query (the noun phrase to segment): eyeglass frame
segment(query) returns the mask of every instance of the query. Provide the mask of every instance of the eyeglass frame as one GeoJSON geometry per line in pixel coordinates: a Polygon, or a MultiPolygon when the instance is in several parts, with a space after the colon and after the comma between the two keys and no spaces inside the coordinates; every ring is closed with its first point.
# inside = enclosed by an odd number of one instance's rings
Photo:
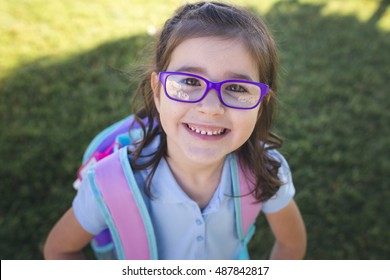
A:
{"type": "Polygon", "coordinates": [[[159,79],[164,89],[165,95],[170,99],[178,102],[189,103],[197,103],[203,100],[207,95],[212,88],[218,93],[218,97],[221,103],[225,106],[229,108],[237,109],[242,110],[250,110],[256,108],[260,103],[263,98],[267,95],[269,90],[269,86],[263,83],[246,80],[232,79],[234,80],[225,80],[218,82],[212,82],[201,76],[189,73],[183,72],[167,72],[163,71],[159,73],[159,79]],[[194,100],[190,101],[177,99],[169,95],[166,88],[166,81],[170,75],[180,75],[192,77],[200,79],[206,83],[206,88],[204,93],[198,100],[194,100]],[[239,107],[233,106],[226,104],[223,100],[221,91],[222,85],[227,83],[245,83],[255,85],[259,87],[260,93],[259,99],[256,104],[252,106],[247,108],[243,107],[239,107]]]}

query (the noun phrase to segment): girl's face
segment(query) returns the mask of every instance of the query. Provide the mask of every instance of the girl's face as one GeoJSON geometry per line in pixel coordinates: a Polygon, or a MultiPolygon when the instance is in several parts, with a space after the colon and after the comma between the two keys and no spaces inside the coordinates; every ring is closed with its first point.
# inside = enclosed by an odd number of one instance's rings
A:
{"type": "MultiPolygon", "coordinates": [[[[153,73],[152,78],[152,87],[154,91],[154,98],[156,107],[160,115],[161,124],[167,136],[168,158],[184,165],[191,164],[199,165],[219,164],[225,159],[226,155],[238,149],[250,136],[254,128],[257,118],[259,107],[249,110],[242,110],[225,107],[220,101],[217,93],[214,89],[210,90],[205,98],[197,103],[183,103],[171,100],[165,95],[164,90],[159,81],[158,73],[153,73]]],[[[244,79],[258,82],[259,74],[255,63],[245,46],[237,40],[207,37],[189,39],[178,45],[172,53],[171,60],[166,71],[184,72],[199,75],[211,81],[217,82],[230,79],[244,79]]]]}

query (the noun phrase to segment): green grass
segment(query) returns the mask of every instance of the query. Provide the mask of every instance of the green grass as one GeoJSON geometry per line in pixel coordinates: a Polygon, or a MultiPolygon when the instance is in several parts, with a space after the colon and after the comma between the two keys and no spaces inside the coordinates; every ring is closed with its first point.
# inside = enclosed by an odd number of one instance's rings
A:
{"type": "MultiPolygon", "coordinates": [[[[23,1],[7,1],[0,3],[0,198],[0,258],[5,259],[40,259],[42,245],[50,229],[62,213],[70,206],[74,193],[71,186],[85,148],[94,135],[111,123],[129,114],[130,98],[138,80],[137,67],[146,63],[152,37],[147,34],[148,27],[159,27],[178,5],[179,1],[98,1],[23,1]]],[[[390,206],[389,175],[390,167],[389,108],[390,38],[389,1],[343,1],[344,5],[339,1],[286,1],[245,1],[239,2],[265,17],[279,44],[281,60],[280,109],[276,130],[285,138],[283,153],[289,161],[297,191],[296,198],[306,223],[309,241],[307,259],[388,259],[390,255],[390,206]]],[[[258,220],[258,230],[250,248],[254,258],[266,259],[273,241],[264,219],[258,220]]]]}

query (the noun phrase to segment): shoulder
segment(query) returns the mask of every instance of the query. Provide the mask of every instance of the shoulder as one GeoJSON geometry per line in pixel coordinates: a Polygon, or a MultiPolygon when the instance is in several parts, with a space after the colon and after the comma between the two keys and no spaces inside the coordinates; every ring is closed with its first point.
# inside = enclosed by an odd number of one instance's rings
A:
{"type": "Polygon", "coordinates": [[[274,149],[271,149],[266,151],[268,157],[272,158],[272,159],[276,160],[282,164],[282,166],[287,166],[288,168],[288,164],[285,158],[278,150],[274,149]]]}
{"type": "Polygon", "coordinates": [[[85,178],[82,182],[81,186],[78,190],[72,204],[73,210],[76,218],[82,227],[87,231],[92,234],[97,234],[107,226],[101,212],[97,201],[95,195],[94,195],[88,178],[85,178]]]}
{"type": "Polygon", "coordinates": [[[267,155],[271,158],[279,162],[281,165],[279,168],[278,172],[278,176],[281,181],[287,183],[290,181],[292,181],[292,177],[290,168],[288,163],[284,156],[277,150],[275,149],[271,149],[273,150],[267,150],[267,155]]]}
{"type": "Polygon", "coordinates": [[[263,212],[268,213],[273,213],[278,211],[282,209],[287,206],[294,196],[295,194],[295,188],[293,183],[291,171],[288,163],[284,156],[278,151],[274,149],[267,151],[268,156],[277,161],[282,165],[279,167],[278,174],[279,179],[283,182],[277,193],[272,197],[263,203],[263,212]]]}

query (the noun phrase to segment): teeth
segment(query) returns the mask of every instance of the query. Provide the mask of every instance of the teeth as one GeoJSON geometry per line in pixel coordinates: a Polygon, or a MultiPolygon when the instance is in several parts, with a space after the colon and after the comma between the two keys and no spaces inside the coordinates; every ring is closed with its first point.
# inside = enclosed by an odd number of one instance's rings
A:
{"type": "Polygon", "coordinates": [[[199,134],[204,135],[212,136],[213,135],[221,135],[225,130],[226,129],[221,129],[213,131],[207,130],[202,130],[198,128],[192,127],[188,125],[189,128],[193,131],[199,134]]]}

